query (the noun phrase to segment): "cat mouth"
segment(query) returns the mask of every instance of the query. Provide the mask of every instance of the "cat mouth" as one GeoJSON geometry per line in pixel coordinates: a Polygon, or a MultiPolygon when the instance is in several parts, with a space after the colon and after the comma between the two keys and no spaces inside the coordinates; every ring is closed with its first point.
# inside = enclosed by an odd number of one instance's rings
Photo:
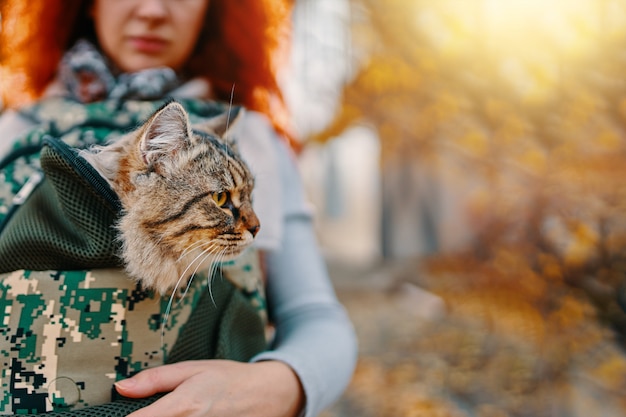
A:
{"type": "Polygon", "coordinates": [[[223,253],[224,258],[222,259],[227,260],[231,260],[236,257],[238,256],[246,249],[250,246],[252,242],[248,242],[250,243],[243,243],[236,245],[230,245],[224,248],[225,250],[223,253]]]}
{"type": "Polygon", "coordinates": [[[204,266],[209,265],[214,262],[229,261],[237,257],[252,244],[252,240],[249,241],[233,243],[230,240],[217,245],[209,252],[205,251],[201,248],[186,252],[179,258],[179,262],[184,263],[190,262],[191,263],[200,264],[204,266]]]}

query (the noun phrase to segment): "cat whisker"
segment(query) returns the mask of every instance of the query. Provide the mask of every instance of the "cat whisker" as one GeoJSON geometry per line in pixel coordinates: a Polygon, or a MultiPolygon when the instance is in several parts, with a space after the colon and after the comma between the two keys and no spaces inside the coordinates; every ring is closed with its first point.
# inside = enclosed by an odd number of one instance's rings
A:
{"type": "MultiPolygon", "coordinates": [[[[215,307],[216,303],[213,295],[211,286],[211,282],[216,271],[218,267],[222,261],[225,255],[227,249],[225,248],[218,252],[215,256],[210,268],[210,274],[207,278],[207,287],[212,301],[215,307]]],[[[220,271],[221,273],[221,268],[220,271]]]]}
{"type": "Polygon", "coordinates": [[[223,262],[225,257],[226,257],[227,248],[224,248],[215,258],[211,264],[211,266],[214,273],[218,268],[219,268],[220,274],[220,278],[222,278],[223,280],[222,270],[220,267],[223,262]]]}
{"type": "Polygon", "coordinates": [[[196,257],[192,263],[196,261],[201,256],[204,254],[204,258],[200,259],[191,275],[186,288],[181,297],[179,304],[186,295],[190,288],[193,278],[197,273],[199,268],[209,256],[216,256],[212,251],[215,247],[215,243],[209,243],[210,246],[204,249],[201,254],[196,257]]]}
{"type": "Polygon", "coordinates": [[[211,251],[215,248],[215,242],[201,242],[201,244],[205,244],[209,246],[201,251],[202,252],[194,258],[180,276],[176,283],[168,302],[161,327],[161,345],[164,346],[164,336],[165,330],[171,311],[174,299],[176,296],[178,289],[185,278],[187,272],[196,261],[200,260],[197,265],[194,271],[191,275],[179,302],[179,304],[187,294],[192,282],[193,277],[206,257],[211,255],[211,251]],[[204,258],[201,257],[205,254],[204,258]]]}
{"type": "Polygon", "coordinates": [[[177,282],[168,301],[168,302],[161,326],[161,344],[162,350],[164,347],[164,336],[167,323],[169,319],[169,316],[171,312],[171,309],[176,292],[181,282],[182,282],[183,276],[181,276],[177,282]]]}
{"type": "Polygon", "coordinates": [[[190,245],[184,250],[176,261],[176,262],[180,262],[187,254],[193,250],[203,246],[209,244],[213,243],[214,241],[207,242],[203,241],[197,241],[190,245]]]}
{"type": "Polygon", "coordinates": [[[210,255],[213,248],[215,248],[216,243],[214,242],[209,242],[207,248],[202,250],[188,265],[182,273],[183,274],[180,275],[185,276],[192,266],[197,262],[198,262],[198,266],[202,264],[205,259],[207,254],[210,255]]]}
{"type": "Polygon", "coordinates": [[[227,114],[226,128],[227,132],[229,128],[231,114],[233,101],[235,87],[235,83],[233,83],[231,90],[230,100],[229,102],[229,106],[227,114]]]}
{"type": "MultiPolygon", "coordinates": [[[[211,283],[216,270],[216,266],[215,262],[216,261],[212,262],[209,268],[207,276],[207,289],[211,298],[213,304],[215,307],[216,303],[214,297],[212,293],[211,283]]],[[[214,259],[219,259],[221,252],[219,252],[216,254],[214,259]]]]}

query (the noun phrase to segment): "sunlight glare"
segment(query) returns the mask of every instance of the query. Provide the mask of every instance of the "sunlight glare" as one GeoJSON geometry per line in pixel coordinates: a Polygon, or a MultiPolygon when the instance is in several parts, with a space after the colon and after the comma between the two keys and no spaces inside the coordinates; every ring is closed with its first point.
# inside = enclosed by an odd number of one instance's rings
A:
{"type": "Polygon", "coordinates": [[[495,50],[512,49],[518,53],[526,53],[533,50],[550,48],[551,52],[559,55],[574,56],[582,54],[591,47],[602,29],[602,15],[604,2],[593,0],[552,0],[548,2],[540,0],[484,0],[484,12],[485,35],[495,50]]]}
{"type": "Polygon", "coordinates": [[[626,29],[626,13],[624,0],[469,0],[461,2],[453,0],[440,0],[418,15],[416,21],[417,25],[440,54],[458,60],[465,57],[484,64],[485,77],[503,82],[520,98],[531,101],[542,101],[549,98],[559,84],[562,71],[576,68],[577,63],[596,58],[603,48],[614,39],[618,39],[626,29]]]}

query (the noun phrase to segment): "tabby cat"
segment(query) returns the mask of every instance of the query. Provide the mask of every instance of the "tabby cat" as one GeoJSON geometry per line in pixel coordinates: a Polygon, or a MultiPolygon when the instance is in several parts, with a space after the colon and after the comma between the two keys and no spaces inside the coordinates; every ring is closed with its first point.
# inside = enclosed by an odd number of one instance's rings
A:
{"type": "Polygon", "coordinates": [[[108,182],[119,197],[123,208],[118,227],[127,272],[141,283],[144,288],[155,289],[163,294],[175,289],[197,271],[208,268],[213,262],[229,260],[237,256],[251,244],[260,227],[259,221],[252,208],[251,195],[254,184],[253,176],[233,145],[227,138],[227,134],[241,113],[237,108],[208,120],[202,124],[192,126],[185,110],[178,102],[172,101],[161,108],[140,128],[107,145],[95,147],[81,154],[108,182]]]}

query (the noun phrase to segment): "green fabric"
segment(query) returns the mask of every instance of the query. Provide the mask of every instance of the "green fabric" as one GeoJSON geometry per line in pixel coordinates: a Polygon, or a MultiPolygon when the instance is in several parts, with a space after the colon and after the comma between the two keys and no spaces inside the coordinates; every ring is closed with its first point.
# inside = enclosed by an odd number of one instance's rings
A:
{"type": "Polygon", "coordinates": [[[120,208],[118,199],[104,180],[81,158],[77,157],[70,147],[57,139],[47,138],[44,142],[40,163],[45,177],[30,196],[6,222],[0,234],[0,273],[23,269],[43,270],[54,269],[73,269],[119,267],[121,262],[117,256],[116,231],[114,227],[120,208]]]}
{"type": "Polygon", "coordinates": [[[171,363],[187,360],[205,359],[209,358],[228,359],[245,362],[266,348],[264,332],[264,325],[255,308],[245,296],[235,288],[231,282],[222,278],[218,272],[213,278],[210,291],[205,291],[168,357],[167,363],[171,363]]]}

